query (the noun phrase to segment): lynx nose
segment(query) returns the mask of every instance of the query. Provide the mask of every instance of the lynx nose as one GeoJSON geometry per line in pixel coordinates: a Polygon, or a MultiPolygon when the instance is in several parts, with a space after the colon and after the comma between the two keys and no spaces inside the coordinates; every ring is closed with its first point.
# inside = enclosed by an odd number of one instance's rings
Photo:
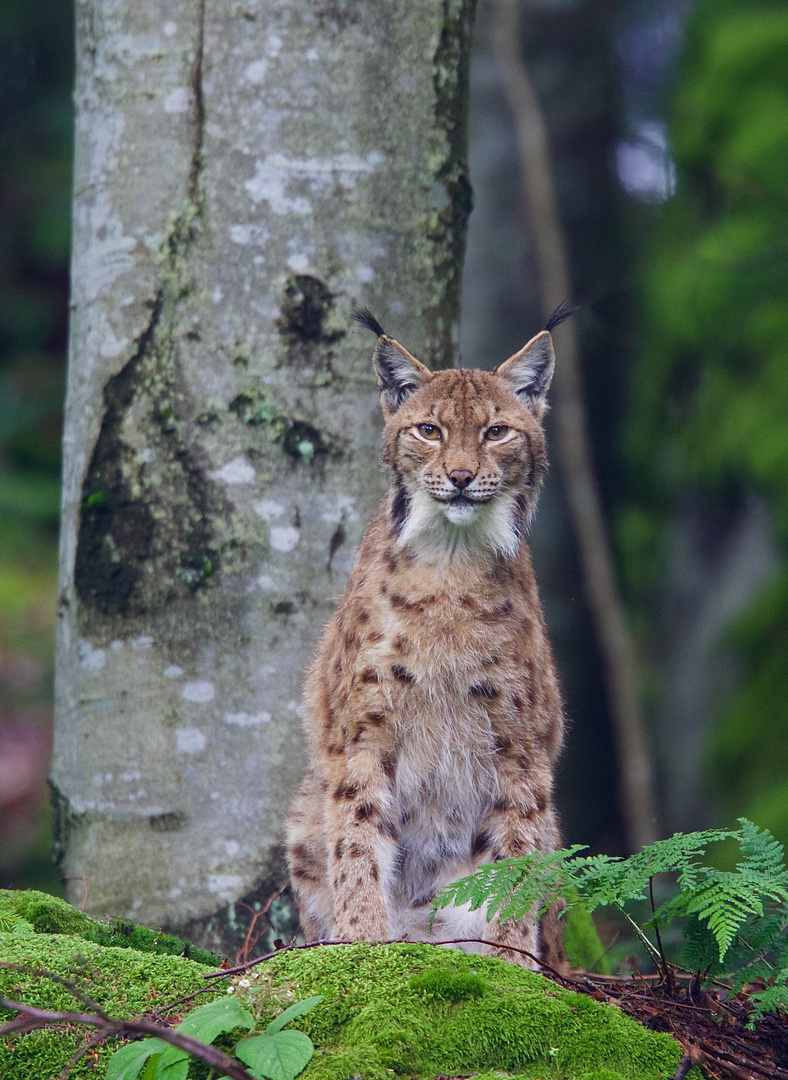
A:
{"type": "Polygon", "coordinates": [[[462,491],[470,484],[474,474],[470,470],[454,469],[448,475],[450,480],[455,487],[462,491]]]}

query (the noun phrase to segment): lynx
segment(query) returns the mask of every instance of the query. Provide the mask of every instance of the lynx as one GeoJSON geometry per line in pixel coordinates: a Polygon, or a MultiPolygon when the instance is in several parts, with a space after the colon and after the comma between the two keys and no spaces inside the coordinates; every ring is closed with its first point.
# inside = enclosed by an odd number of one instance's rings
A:
{"type": "Polygon", "coordinates": [[[570,312],[562,307],[530,342],[493,372],[459,369],[431,372],[362,310],[354,318],[377,335],[373,358],[385,423],[383,460],[391,475],[387,496],[365,534],[339,607],[325,631],[304,688],[309,767],[289,817],[287,852],[291,880],[306,940],[413,940],[486,939],[497,947],[467,944],[468,951],[491,951],[527,966],[564,966],[558,919],[552,908],[537,926],[534,919],[487,923],[485,909],[446,908],[430,924],[431,900],[448,883],[472,872],[482,863],[559,846],[559,831],[552,800],[553,768],[562,743],[563,713],[555,666],[544,623],[526,537],[547,465],[542,421],[555,362],[550,330],[570,312]],[[507,944],[531,955],[506,950],[507,944]]]}

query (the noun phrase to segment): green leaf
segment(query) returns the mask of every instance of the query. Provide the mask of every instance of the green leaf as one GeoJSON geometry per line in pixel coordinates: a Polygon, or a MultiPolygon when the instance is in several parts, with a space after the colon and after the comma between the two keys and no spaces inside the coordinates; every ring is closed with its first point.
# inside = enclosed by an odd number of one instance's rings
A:
{"type": "Polygon", "coordinates": [[[159,1039],[146,1039],[140,1042],[128,1043],[118,1049],[109,1060],[104,1080],[135,1080],[146,1061],[154,1054],[158,1055],[168,1048],[168,1044],[159,1039]]]}
{"type": "Polygon", "coordinates": [[[229,1032],[239,1027],[251,1028],[254,1022],[251,1013],[242,1007],[239,999],[233,996],[224,998],[201,1007],[190,1013],[175,1030],[182,1034],[190,1036],[206,1043],[212,1043],[220,1033],[229,1032]]]}
{"type": "Polygon", "coordinates": [[[308,998],[294,1004],[288,1008],[272,1021],[266,1028],[266,1034],[272,1036],[281,1030],[285,1025],[308,1012],[323,1000],[323,995],[320,995],[308,998]]]}
{"type": "Polygon", "coordinates": [[[190,1054],[171,1044],[156,1061],[154,1076],[158,1080],[186,1080],[189,1068],[190,1054]]]}
{"type": "Polygon", "coordinates": [[[314,1047],[308,1036],[298,1031],[281,1031],[272,1036],[262,1035],[242,1040],[236,1047],[236,1056],[247,1065],[255,1076],[269,1080],[293,1080],[307,1065],[314,1053],[314,1047]]]}

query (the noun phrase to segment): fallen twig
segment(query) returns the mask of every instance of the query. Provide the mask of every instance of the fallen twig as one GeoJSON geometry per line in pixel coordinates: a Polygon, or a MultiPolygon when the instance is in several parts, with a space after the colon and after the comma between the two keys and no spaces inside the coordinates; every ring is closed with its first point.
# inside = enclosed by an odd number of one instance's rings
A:
{"type": "MultiPolygon", "coordinates": [[[[91,1026],[99,1029],[102,1041],[110,1037],[128,1035],[144,1035],[162,1039],[204,1062],[232,1080],[254,1080],[253,1076],[236,1060],[215,1047],[161,1025],[140,1017],[129,1019],[112,1018],[91,1013],[59,1012],[41,1009],[0,996],[0,1007],[16,1010],[19,1015],[0,1027],[0,1036],[12,1034],[26,1034],[33,1031],[64,1024],[75,1024],[91,1026]]],[[[69,1074],[61,1074],[61,1080],[69,1074]]]]}

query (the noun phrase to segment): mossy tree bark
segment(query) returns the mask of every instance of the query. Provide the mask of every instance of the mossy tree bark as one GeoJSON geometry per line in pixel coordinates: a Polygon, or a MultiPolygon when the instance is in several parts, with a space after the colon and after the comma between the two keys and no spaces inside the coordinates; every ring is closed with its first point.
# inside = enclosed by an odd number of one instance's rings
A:
{"type": "Polygon", "coordinates": [[[281,879],[280,832],[289,797],[303,769],[298,702],[302,672],[349,570],[360,534],[380,495],[378,410],[370,364],[371,336],[348,331],[351,307],[364,303],[416,353],[438,367],[454,359],[460,272],[470,197],[465,160],[466,71],[473,1],[217,0],[78,1],[77,114],[71,350],[66,418],[54,777],[61,861],[71,898],[95,914],[115,914],[186,931],[217,948],[233,948],[235,901],[264,898],[281,879]]]}

